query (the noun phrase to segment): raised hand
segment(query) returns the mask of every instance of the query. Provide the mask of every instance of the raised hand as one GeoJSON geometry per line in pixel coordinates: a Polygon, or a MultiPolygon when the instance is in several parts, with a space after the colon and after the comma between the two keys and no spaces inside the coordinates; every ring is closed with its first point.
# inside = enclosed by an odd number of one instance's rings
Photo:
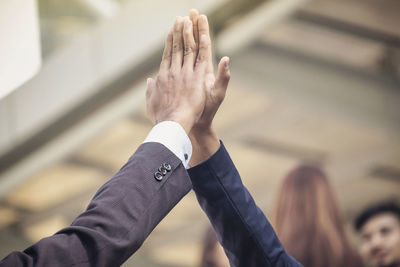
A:
{"type": "Polygon", "coordinates": [[[159,72],[155,80],[150,77],[147,81],[146,101],[148,114],[154,123],[168,120],[178,122],[188,134],[195,123],[199,120],[203,113],[206,99],[206,92],[203,87],[206,82],[206,72],[210,56],[209,50],[210,44],[210,38],[200,33],[197,44],[194,38],[193,31],[193,25],[191,21],[188,17],[177,17],[174,24],[173,28],[168,35],[165,42],[165,46],[159,72]]]}
{"type": "MultiPolygon", "coordinates": [[[[225,96],[230,77],[229,64],[229,57],[223,57],[218,64],[218,72],[215,78],[212,56],[212,50],[211,45],[208,45],[206,53],[208,58],[205,79],[204,88],[206,96],[205,106],[200,118],[193,127],[189,135],[193,146],[193,152],[190,164],[194,166],[206,160],[217,151],[220,145],[219,140],[212,126],[213,119],[225,96]]],[[[201,15],[195,10],[190,10],[190,16],[193,26],[193,33],[196,44],[199,44],[199,36],[205,36],[209,43],[211,43],[208,21],[206,15],[201,15]]]]}
{"type": "MultiPolygon", "coordinates": [[[[212,54],[212,48],[210,44],[206,50],[208,60],[207,65],[205,83],[206,101],[203,113],[199,121],[195,125],[193,130],[200,128],[202,128],[197,130],[203,130],[211,127],[212,121],[220,105],[224,99],[228,84],[230,79],[229,62],[229,57],[223,57],[218,64],[218,72],[216,78],[214,74],[214,68],[212,54]]],[[[196,44],[199,44],[199,36],[205,35],[209,43],[211,43],[210,37],[209,26],[207,18],[205,15],[199,15],[198,11],[194,9],[190,11],[190,16],[193,26],[193,33],[196,44]]]]}

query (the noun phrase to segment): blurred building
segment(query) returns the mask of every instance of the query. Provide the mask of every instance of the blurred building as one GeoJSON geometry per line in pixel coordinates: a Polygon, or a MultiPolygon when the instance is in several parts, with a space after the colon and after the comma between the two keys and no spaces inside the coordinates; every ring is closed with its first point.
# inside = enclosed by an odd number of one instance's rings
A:
{"type": "MultiPolygon", "coordinates": [[[[152,125],[146,118],[144,95],[146,78],[155,75],[160,61],[164,38],[176,15],[185,15],[193,7],[208,15],[213,32],[215,57],[230,56],[232,78],[226,100],[216,118],[217,131],[231,153],[245,183],[261,208],[268,214],[278,185],[286,172],[300,162],[313,162],[322,165],[331,178],[347,222],[351,223],[357,212],[370,203],[386,200],[400,201],[400,19],[400,2],[395,0],[229,0],[186,1],[80,0],[38,0],[41,33],[42,67],[37,75],[0,101],[0,259],[13,250],[19,250],[69,224],[86,206],[97,189],[119,169],[144,139],[152,125]]],[[[196,266],[199,259],[202,235],[208,223],[193,194],[189,193],[155,230],[143,246],[124,266],[196,266]]]]}

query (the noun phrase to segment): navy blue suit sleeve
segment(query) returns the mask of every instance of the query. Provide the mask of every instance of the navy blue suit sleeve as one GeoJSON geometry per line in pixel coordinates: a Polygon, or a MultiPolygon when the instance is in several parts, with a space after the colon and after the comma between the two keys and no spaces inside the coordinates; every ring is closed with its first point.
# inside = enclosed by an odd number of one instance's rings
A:
{"type": "Polygon", "coordinates": [[[224,249],[232,266],[238,267],[265,266],[302,266],[296,260],[286,253],[268,220],[263,213],[257,206],[254,200],[242,182],[240,176],[221,141],[220,149],[208,160],[188,170],[191,181],[199,203],[211,222],[224,249]]]}
{"type": "Polygon", "coordinates": [[[85,212],[78,216],[69,227],[61,230],[51,237],[45,238],[23,251],[14,251],[0,262],[0,267],[9,266],[72,266],[76,267],[91,266],[102,267],[119,266],[133,254],[141,245],[154,228],[191,188],[191,184],[186,171],[182,163],[174,154],[161,144],[155,143],[146,143],[141,145],[135,153],[114,177],[101,187],[95,195],[85,212]],[[154,174],[162,163],[169,163],[173,168],[163,177],[162,181],[158,181],[154,178],[154,174]]]}

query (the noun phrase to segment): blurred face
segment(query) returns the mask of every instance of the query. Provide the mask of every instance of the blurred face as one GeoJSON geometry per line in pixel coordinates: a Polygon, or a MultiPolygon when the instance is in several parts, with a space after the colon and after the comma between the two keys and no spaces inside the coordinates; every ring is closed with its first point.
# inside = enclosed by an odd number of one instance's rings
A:
{"type": "Polygon", "coordinates": [[[374,266],[385,267],[394,267],[400,266],[400,221],[397,216],[391,213],[382,213],[369,219],[360,230],[362,242],[361,243],[360,252],[365,259],[374,266]]]}

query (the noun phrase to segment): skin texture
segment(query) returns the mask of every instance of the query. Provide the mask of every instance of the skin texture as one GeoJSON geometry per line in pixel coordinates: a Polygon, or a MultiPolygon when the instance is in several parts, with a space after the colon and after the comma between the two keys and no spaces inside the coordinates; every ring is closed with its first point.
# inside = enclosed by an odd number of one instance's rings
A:
{"type": "Polygon", "coordinates": [[[223,57],[218,65],[218,75],[214,76],[211,42],[208,21],[206,15],[199,15],[198,11],[193,9],[188,17],[177,17],[173,27],[165,42],[165,47],[159,72],[156,79],[149,78],[147,82],[146,101],[148,114],[153,123],[169,120],[180,123],[190,137],[193,148],[193,152],[190,164],[194,166],[206,160],[218,150],[220,145],[219,140],[212,126],[212,121],[225,96],[230,77],[229,64],[229,57],[223,57]]]}
{"type": "Polygon", "coordinates": [[[366,261],[372,264],[372,266],[387,267],[396,267],[400,266],[400,221],[398,217],[391,213],[383,213],[372,217],[364,224],[360,231],[361,237],[360,253],[366,261]]]}
{"type": "MultiPolygon", "coordinates": [[[[226,92],[230,78],[229,61],[229,57],[223,57],[218,64],[218,72],[216,77],[214,74],[214,69],[212,59],[212,49],[209,45],[206,52],[207,56],[210,60],[207,62],[206,73],[204,88],[206,97],[204,109],[198,121],[194,125],[189,135],[193,148],[193,152],[190,164],[194,166],[206,160],[218,150],[220,145],[219,140],[212,126],[213,119],[217,111],[225,97],[226,92]]],[[[195,42],[198,43],[198,36],[206,36],[207,40],[211,42],[210,37],[209,24],[206,16],[200,14],[195,10],[190,10],[190,19],[192,22],[195,42]]]]}
{"type": "Polygon", "coordinates": [[[210,61],[209,52],[210,43],[208,38],[204,35],[200,35],[199,45],[196,46],[193,33],[193,27],[192,23],[188,17],[177,17],[174,24],[173,28],[168,35],[165,42],[165,46],[159,72],[156,79],[149,78],[147,81],[146,102],[148,115],[154,123],[168,120],[177,122],[189,133],[194,123],[198,121],[203,112],[206,98],[204,87],[208,62],[210,61]]]}

